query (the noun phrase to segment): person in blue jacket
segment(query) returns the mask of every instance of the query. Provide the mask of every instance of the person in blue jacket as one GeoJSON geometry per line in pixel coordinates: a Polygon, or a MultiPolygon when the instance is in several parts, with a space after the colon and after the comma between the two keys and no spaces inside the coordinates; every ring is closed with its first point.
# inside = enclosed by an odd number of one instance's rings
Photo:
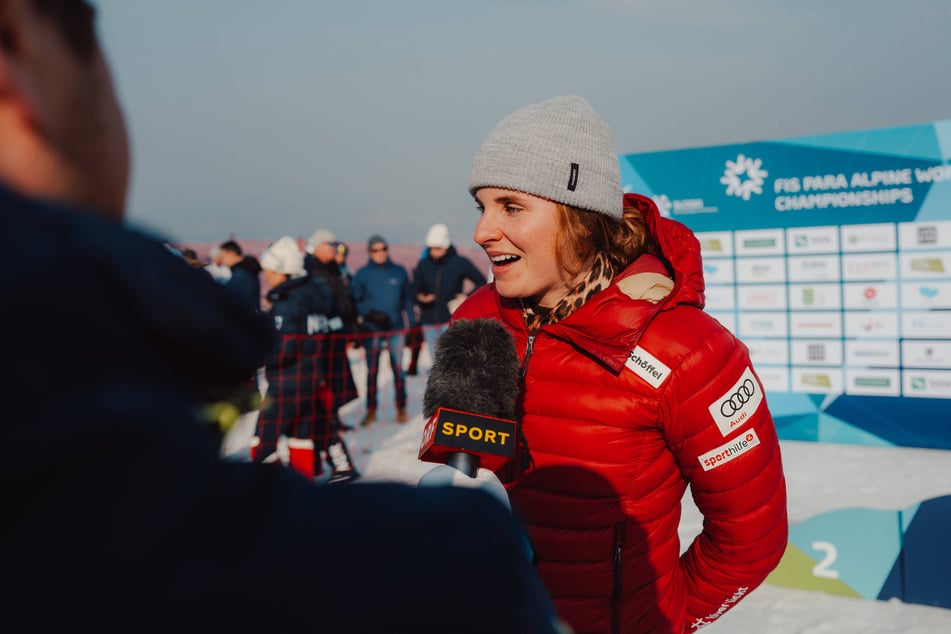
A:
{"type": "Polygon", "coordinates": [[[287,439],[290,466],[312,479],[322,473],[322,452],[326,453],[332,468],[330,482],[354,481],[359,475],[339,431],[334,426],[337,408],[332,387],[331,365],[335,336],[342,337],[344,326],[333,290],[324,280],[307,275],[304,265],[304,255],[293,238],[285,236],[271,244],[262,255],[261,264],[268,287],[267,299],[271,306],[269,314],[279,335],[277,346],[268,358],[265,368],[267,394],[257,421],[257,433],[252,442],[252,459],[262,462],[277,461],[278,437],[282,435],[287,439]]]}
{"type": "Polygon", "coordinates": [[[351,283],[351,290],[364,330],[368,333],[365,342],[367,372],[366,413],[360,424],[365,426],[377,421],[377,386],[379,363],[383,348],[387,349],[393,376],[397,414],[396,421],[402,423],[409,419],[406,407],[407,396],[402,358],[406,330],[415,326],[411,283],[405,268],[395,263],[389,258],[387,241],[379,235],[373,235],[368,239],[369,262],[357,271],[351,283]]]}
{"type": "Polygon", "coordinates": [[[419,309],[424,338],[431,357],[435,355],[435,345],[439,335],[447,328],[453,307],[462,302],[467,295],[465,287],[466,281],[471,284],[470,292],[486,283],[486,278],[470,260],[458,254],[451,242],[447,225],[440,223],[430,226],[425,239],[425,250],[413,274],[414,297],[419,309]]]}
{"type": "Polygon", "coordinates": [[[301,632],[311,630],[334,632],[555,632],[555,613],[530,563],[525,560],[515,519],[486,492],[449,488],[424,490],[393,483],[317,487],[289,469],[275,465],[221,460],[220,430],[231,422],[251,377],[274,345],[274,327],[203,273],[169,252],[159,240],[123,225],[130,168],[125,123],[96,34],[93,6],[83,0],[3,0],[0,17],[0,235],[4,236],[4,302],[19,309],[0,311],[0,344],[6,369],[0,464],[0,612],[3,632],[301,632]]]}

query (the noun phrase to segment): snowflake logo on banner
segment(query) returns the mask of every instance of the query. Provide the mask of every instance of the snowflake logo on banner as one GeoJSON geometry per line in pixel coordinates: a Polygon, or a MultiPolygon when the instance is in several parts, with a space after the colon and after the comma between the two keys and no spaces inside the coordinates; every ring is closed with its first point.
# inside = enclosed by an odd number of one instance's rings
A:
{"type": "Polygon", "coordinates": [[[720,179],[720,183],[727,186],[726,195],[741,197],[746,201],[750,200],[751,194],[762,194],[762,187],[768,172],[762,169],[762,160],[747,157],[740,153],[735,161],[726,160],[724,174],[720,179]]]}
{"type": "Polygon", "coordinates": [[[659,210],[662,217],[669,217],[672,209],[672,202],[666,194],[660,194],[662,195],[652,197],[659,210]]]}

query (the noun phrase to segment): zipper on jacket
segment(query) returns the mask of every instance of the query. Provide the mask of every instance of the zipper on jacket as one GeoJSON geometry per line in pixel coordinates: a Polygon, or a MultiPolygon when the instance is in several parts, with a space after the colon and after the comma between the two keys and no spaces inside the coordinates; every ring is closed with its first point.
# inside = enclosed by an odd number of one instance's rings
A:
{"type": "Polygon", "coordinates": [[[614,584],[611,603],[611,610],[612,632],[616,634],[621,632],[621,613],[620,609],[622,594],[622,557],[623,547],[624,525],[623,521],[614,525],[614,556],[613,560],[614,574],[614,584]]]}
{"type": "Polygon", "coordinates": [[[533,352],[533,348],[534,340],[536,335],[532,333],[528,335],[526,350],[522,363],[520,375],[520,379],[524,379],[527,373],[528,365],[533,352]]]}

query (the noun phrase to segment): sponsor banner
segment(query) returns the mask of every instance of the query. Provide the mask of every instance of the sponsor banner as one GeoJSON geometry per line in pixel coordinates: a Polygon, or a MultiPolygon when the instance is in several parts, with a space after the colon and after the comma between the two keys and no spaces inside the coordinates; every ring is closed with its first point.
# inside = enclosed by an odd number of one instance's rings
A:
{"type": "Polygon", "coordinates": [[[895,253],[869,254],[842,255],[842,279],[846,281],[888,281],[897,279],[897,258],[895,253]]]}
{"type": "Polygon", "coordinates": [[[735,335],[737,334],[737,326],[735,313],[729,312],[730,313],[723,312],[711,311],[709,314],[728,330],[735,335]]]}
{"type": "Polygon", "coordinates": [[[804,337],[813,338],[842,337],[842,314],[834,311],[792,311],[789,315],[790,328],[789,333],[791,337],[796,338],[804,337]]]}
{"type": "Polygon", "coordinates": [[[705,290],[705,309],[712,312],[721,311],[733,311],[736,307],[735,287],[731,286],[708,286],[705,290]]]}
{"type": "Polygon", "coordinates": [[[901,325],[902,337],[916,339],[947,339],[951,333],[951,312],[937,311],[909,311],[901,313],[901,325]]]}
{"type": "Polygon", "coordinates": [[[901,345],[902,365],[907,368],[920,368],[951,369],[951,341],[945,340],[902,340],[901,345]]]}
{"type": "Polygon", "coordinates": [[[922,281],[920,282],[903,282],[901,286],[901,304],[904,309],[951,309],[951,282],[922,281]]]}
{"type": "Polygon", "coordinates": [[[859,282],[857,283],[846,283],[842,285],[843,306],[847,309],[894,309],[898,307],[898,285],[894,282],[859,282]]]}
{"type": "Polygon", "coordinates": [[[788,334],[788,314],[784,312],[765,312],[761,313],[740,313],[738,320],[738,328],[740,337],[744,339],[758,337],[773,337],[786,338],[788,334]]]}
{"type": "Polygon", "coordinates": [[[951,371],[906,369],[902,373],[902,392],[904,396],[919,398],[930,398],[951,399],[951,371]]]}
{"type": "Polygon", "coordinates": [[[895,252],[897,243],[896,232],[896,225],[891,223],[881,224],[861,224],[841,226],[841,249],[844,253],[867,252],[895,252]]]}
{"type": "Polygon", "coordinates": [[[790,392],[790,375],[788,367],[761,366],[757,364],[757,374],[763,387],[765,394],[790,392]]]}
{"type": "Polygon", "coordinates": [[[900,372],[896,369],[892,370],[864,369],[847,368],[845,372],[846,376],[846,383],[845,392],[848,394],[878,396],[899,396],[901,392],[901,383],[900,372]]]}
{"type": "Polygon", "coordinates": [[[760,444],[760,442],[754,430],[749,430],[737,438],[706,453],[699,456],[698,459],[704,471],[708,471],[718,467],[731,461],[742,455],[760,444]]]}
{"type": "Polygon", "coordinates": [[[740,231],[735,232],[735,239],[736,255],[741,256],[781,255],[785,253],[785,237],[782,229],[768,229],[770,230],[740,231]]]}
{"type": "Polygon", "coordinates": [[[838,394],[843,392],[843,379],[841,369],[828,367],[806,367],[792,366],[791,371],[791,391],[801,393],[832,394],[838,394]]]}
{"type": "Polygon", "coordinates": [[[730,257],[734,255],[733,242],[733,233],[730,231],[721,231],[717,232],[699,232],[695,234],[699,241],[702,255],[704,259],[722,257],[730,257]]]}
{"type": "Polygon", "coordinates": [[[790,284],[788,288],[789,296],[788,307],[793,310],[813,309],[824,310],[839,310],[841,306],[841,287],[837,284],[790,284]]]}
{"type": "Polygon", "coordinates": [[[786,281],[786,259],[781,257],[769,257],[767,258],[744,258],[736,260],[736,282],[741,283],[774,283],[786,281]]]}
{"type": "Polygon", "coordinates": [[[843,362],[843,342],[837,338],[828,340],[795,340],[790,342],[790,352],[793,365],[822,365],[841,366],[843,362]]]}
{"type": "Polygon", "coordinates": [[[951,220],[930,222],[916,222],[902,223],[898,225],[900,250],[907,250],[942,248],[951,249],[951,220]]]}
{"type": "Polygon", "coordinates": [[[938,279],[951,280],[951,251],[942,252],[927,251],[904,253],[899,254],[900,277],[905,280],[915,280],[920,279],[929,280],[938,279]]]}
{"type": "Polygon", "coordinates": [[[735,384],[709,406],[708,410],[723,436],[727,436],[746,423],[754,414],[763,402],[763,392],[753,373],[752,368],[747,367],[735,384]]]}
{"type": "Polygon", "coordinates": [[[717,259],[704,257],[702,265],[704,275],[704,279],[709,290],[711,285],[724,284],[728,284],[732,285],[735,281],[734,264],[732,259],[717,259]]]}
{"type": "Polygon", "coordinates": [[[850,338],[879,339],[892,339],[897,340],[899,336],[899,317],[897,312],[891,311],[845,311],[843,315],[845,328],[845,337],[850,338]]]}
{"type": "Polygon", "coordinates": [[[789,256],[788,261],[788,281],[793,282],[810,282],[837,281],[841,280],[839,255],[816,255],[814,256],[789,256]]]}
{"type": "Polygon", "coordinates": [[[845,340],[845,362],[846,366],[865,367],[900,367],[899,341],[875,340],[845,340]]]}
{"type": "Polygon", "coordinates": [[[808,254],[837,253],[839,249],[839,232],[837,227],[824,226],[820,227],[798,227],[786,229],[786,251],[790,254],[808,254]]]}
{"type": "Polygon", "coordinates": [[[912,401],[906,371],[948,372],[951,337],[951,128],[950,120],[931,124],[620,156],[623,189],[653,197],[664,216],[678,220],[697,233],[703,258],[708,312],[750,346],[763,387],[781,393],[771,400],[772,415],[791,438],[860,438],[877,435],[884,443],[922,442],[929,446],[951,447],[951,426],[944,433],[928,423],[945,403],[939,377],[919,375],[912,401]],[[882,400],[882,412],[904,412],[899,426],[884,424],[884,418],[867,416],[869,395],[882,400]],[[896,394],[895,370],[900,379],[896,394]]]}
{"type": "Polygon", "coordinates": [[[785,365],[789,363],[789,342],[785,339],[748,339],[743,341],[747,346],[749,350],[751,359],[757,369],[758,374],[760,369],[764,364],[775,365],[785,365]]]}
{"type": "Polygon", "coordinates": [[[743,285],[737,287],[737,305],[740,310],[785,310],[787,306],[786,299],[787,289],[785,285],[743,285]]]}

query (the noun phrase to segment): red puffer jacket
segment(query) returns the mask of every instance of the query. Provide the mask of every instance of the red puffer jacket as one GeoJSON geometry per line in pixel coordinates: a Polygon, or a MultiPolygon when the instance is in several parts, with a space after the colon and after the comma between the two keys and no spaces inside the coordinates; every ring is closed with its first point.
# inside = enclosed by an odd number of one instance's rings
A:
{"type": "Polygon", "coordinates": [[[751,366],[747,348],[703,310],[703,285],[699,244],[687,227],[660,217],[651,200],[628,194],[624,202],[640,208],[674,272],[673,289],[662,261],[644,255],[616,277],[615,282],[561,322],[542,327],[530,338],[517,305],[500,298],[491,285],[478,290],[454,314],[454,318],[498,318],[514,336],[525,372],[519,457],[499,475],[507,485],[514,508],[524,521],[539,558],[539,569],[562,617],[578,632],[681,632],[711,623],[757,586],[779,562],[787,542],[785,483],[776,433],[759,380],[751,366]],[[681,557],[678,533],[682,498],[688,485],[705,520],[703,530],[681,557]],[[657,302],[655,281],[665,280],[669,294],[657,302]]]}

